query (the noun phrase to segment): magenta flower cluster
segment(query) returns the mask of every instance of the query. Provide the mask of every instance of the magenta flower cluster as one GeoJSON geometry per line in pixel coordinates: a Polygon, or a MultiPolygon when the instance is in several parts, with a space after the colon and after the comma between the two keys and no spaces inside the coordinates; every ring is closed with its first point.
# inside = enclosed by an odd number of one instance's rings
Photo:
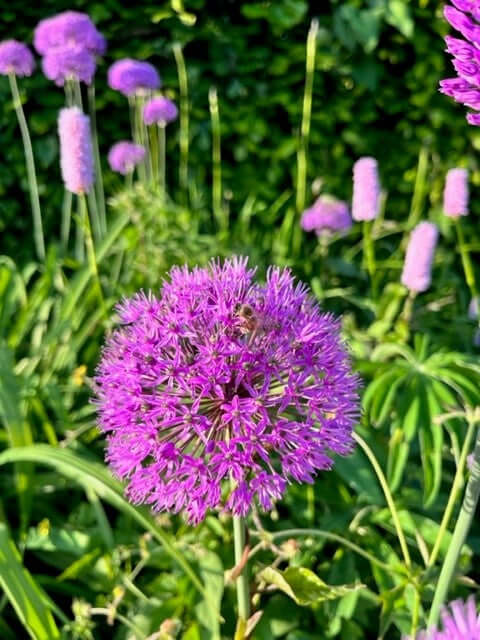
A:
{"type": "Polygon", "coordinates": [[[28,46],[21,42],[12,39],[0,42],[0,75],[7,75],[11,73],[20,77],[26,76],[30,76],[34,70],[35,64],[33,56],[28,46]]]}
{"type": "Polygon", "coordinates": [[[46,76],[60,86],[72,78],[91,85],[96,69],[96,56],[103,55],[106,50],[106,40],[96,28],[89,16],[86,14],[74,11],[67,11],[41,21],[36,27],[34,35],[34,45],[37,51],[43,56],[42,63],[42,68],[46,76]]]}
{"type": "Polygon", "coordinates": [[[112,146],[108,155],[108,161],[112,170],[121,174],[125,175],[133,171],[135,167],[144,159],[146,152],[145,148],[141,145],[128,141],[120,141],[112,146]]]}
{"type": "Polygon", "coordinates": [[[457,600],[449,604],[442,612],[442,628],[422,631],[413,638],[405,640],[478,640],[480,637],[480,616],[477,612],[474,598],[470,597],[467,601],[457,600]]]}
{"type": "Polygon", "coordinates": [[[408,245],[402,274],[401,281],[410,291],[417,293],[426,291],[430,287],[432,267],[438,238],[438,229],[435,224],[427,221],[424,221],[419,223],[411,233],[408,245]]]}
{"type": "Polygon", "coordinates": [[[469,197],[468,174],[468,170],[461,168],[453,168],[448,171],[445,182],[443,202],[443,209],[445,214],[449,217],[456,218],[468,215],[469,197]]]}
{"type": "Polygon", "coordinates": [[[140,293],[118,307],[121,325],[107,340],[95,380],[100,428],[108,434],[107,459],[117,477],[128,479],[127,495],[133,502],[150,504],[155,511],[184,512],[191,523],[201,522],[208,509],[222,508],[237,515],[246,516],[255,500],[265,510],[270,510],[292,481],[312,483],[318,472],[332,467],[332,454],[346,455],[352,450],[352,430],[359,415],[358,382],[339,334],[340,322],[319,309],[304,285],[295,282],[288,269],[269,268],[264,285],[254,282],[255,270],[248,268],[247,259],[235,258],[222,264],[212,261],[206,268],[173,267],[158,296],[140,293]]]}
{"type": "Polygon", "coordinates": [[[158,89],[161,85],[161,80],[159,75],[155,68],[150,63],[127,58],[118,61],[112,64],[108,71],[108,83],[111,88],[120,92],[126,96],[134,96],[136,93],[149,91],[158,89]]]}
{"type": "Polygon", "coordinates": [[[324,234],[329,235],[333,233],[347,231],[352,225],[349,209],[347,203],[333,198],[329,196],[320,196],[311,207],[304,211],[301,218],[301,226],[306,231],[315,231],[319,236],[324,234]]]}
{"type": "Polygon", "coordinates": [[[376,159],[372,157],[363,157],[356,161],[353,170],[353,188],[352,211],[352,218],[356,221],[370,221],[374,219],[378,216],[380,203],[380,195],[381,191],[378,173],[378,165],[376,159]]]}
{"type": "MultiPolygon", "coordinates": [[[[480,5],[474,0],[452,0],[453,6],[447,5],[444,10],[445,18],[464,38],[457,38],[450,36],[446,37],[447,50],[453,57],[453,65],[457,73],[457,77],[445,79],[440,82],[440,91],[475,111],[480,112],[480,5]]],[[[471,125],[480,125],[480,113],[469,113],[466,118],[471,125]]]]}
{"type": "Polygon", "coordinates": [[[62,177],[67,189],[73,193],[80,195],[88,193],[94,182],[94,162],[91,138],[90,119],[77,107],[63,108],[59,113],[58,126],[60,145],[60,153],[62,177]]]}
{"type": "Polygon", "coordinates": [[[149,125],[156,124],[163,126],[175,120],[178,115],[178,110],[176,105],[166,97],[159,96],[151,99],[144,104],[143,116],[145,124],[149,125]]]}

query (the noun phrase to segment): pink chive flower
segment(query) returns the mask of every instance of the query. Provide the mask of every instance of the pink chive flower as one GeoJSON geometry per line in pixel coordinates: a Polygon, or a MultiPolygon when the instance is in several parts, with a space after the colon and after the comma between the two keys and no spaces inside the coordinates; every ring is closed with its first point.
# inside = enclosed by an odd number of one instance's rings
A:
{"type": "Polygon", "coordinates": [[[444,608],[441,615],[442,621],[442,629],[432,629],[418,633],[414,638],[407,638],[404,640],[478,640],[480,637],[480,615],[477,614],[475,601],[472,595],[466,602],[459,600],[454,601],[444,608]]]}
{"type": "Polygon", "coordinates": [[[330,314],[322,313],[304,285],[296,282],[288,269],[269,268],[264,285],[256,282],[245,258],[234,258],[221,264],[215,260],[202,268],[173,267],[158,296],[142,292],[118,305],[120,325],[107,339],[95,379],[100,428],[108,434],[106,458],[116,476],[127,480],[127,497],[135,503],[148,503],[154,511],[183,512],[191,523],[199,523],[211,508],[246,516],[255,500],[267,512],[284,493],[290,481],[312,483],[319,472],[332,467],[332,454],[347,455],[353,448],[352,430],[359,416],[358,382],[340,335],[340,323],[330,314]]]}
{"type": "Polygon", "coordinates": [[[460,168],[454,168],[449,170],[446,177],[443,201],[443,209],[445,214],[449,217],[456,218],[468,215],[469,194],[468,179],[468,170],[460,168]]]}
{"type": "Polygon", "coordinates": [[[93,185],[94,179],[94,165],[89,118],[77,106],[61,109],[58,121],[58,127],[60,142],[60,152],[62,177],[66,187],[71,192],[79,195],[87,193],[93,185]]]}
{"type": "Polygon", "coordinates": [[[357,221],[370,221],[376,218],[379,212],[380,198],[380,186],[377,161],[371,157],[363,157],[356,162],[353,169],[353,190],[352,213],[352,218],[357,221]]]}
{"type": "Polygon", "coordinates": [[[306,231],[314,231],[319,235],[328,235],[337,232],[344,232],[351,228],[352,222],[347,203],[328,196],[324,195],[318,198],[312,206],[304,211],[301,218],[301,227],[306,231]]]}
{"type": "MultiPolygon", "coordinates": [[[[447,50],[453,57],[453,65],[458,77],[445,79],[440,82],[440,91],[451,97],[456,101],[476,111],[480,111],[480,5],[472,0],[452,0],[453,6],[447,5],[444,10],[445,18],[464,38],[457,38],[450,36],[446,37],[447,50]]],[[[480,126],[480,113],[469,113],[466,118],[471,125],[480,126]]]]}
{"type": "Polygon", "coordinates": [[[415,228],[411,234],[407,249],[401,280],[402,284],[413,292],[423,292],[427,290],[431,283],[431,274],[435,251],[438,238],[438,230],[435,224],[428,222],[421,222],[415,228]]]}
{"type": "Polygon", "coordinates": [[[127,96],[132,96],[139,92],[158,89],[161,85],[161,80],[159,75],[155,68],[149,63],[131,59],[122,59],[112,64],[108,71],[108,84],[111,88],[120,92],[127,96]]]}
{"type": "Polygon", "coordinates": [[[112,146],[108,155],[108,161],[112,170],[121,174],[125,175],[133,171],[136,165],[143,161],[146,151],[144,147],[129,141],[120,141],[112,146]]]}
{"type": "Polygon", "coordinates": [[[178,109],[174,102],[164,97],[155,97],[144,104],[143,116],[145,124],[149,125],[156,124],[163,126],[175,120],[178,115],[178,109]]]}
{"type": "Polygon", "coordinates": [[[12,73],[20,77],[31,75],[35,66],[35,62],[32,54],[28,46],[21,42],[12,39],[0,42],[0,75],[7,75],[12,73]]]}
{"type": "Polygon", "coordinates": [[[90,86],[96,70],[96,64],[95,57],[87,50],[83,48],[67,45],[65,46],[59,46],[48,50],[42,60],[42,68],[45,76],[59,86],[63,86],[68,79],[76,79],[90,86]]]}
{"type": "Polygon", "coordinates": [[[35,30],[34,35],[34,44],[35,48],[39,54],[44,55],[54,48],[67,46],[78,47],[87,51],[94,56],[102,55],[106,52],[107,44],[105,39],[101,33],[97,30],[94,24],[88,15],[84,13],[73,11],[66,11],[51,17],[40,21],[35,30]]]}

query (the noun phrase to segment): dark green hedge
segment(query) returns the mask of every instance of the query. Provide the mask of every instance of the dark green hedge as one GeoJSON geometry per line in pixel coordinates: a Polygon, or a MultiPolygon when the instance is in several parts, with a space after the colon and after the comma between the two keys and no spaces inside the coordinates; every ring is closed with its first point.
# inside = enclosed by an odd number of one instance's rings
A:
{"type": "MultiPolygon", "coordinates": [[[[328,190],[349,198],[351,165],[356,157],[365,153],[378,156],[384,182],[390,194],[390,216],[401,217],[407,213],[419,148],[427,144],[433,161],[430,174],[436,179],[431,198],[438,198],[443,170],[461,161],[475,167],[471,142],[480,146],[480,136],[465,123],[464,110],[437,92],[438,79],[451,73],[441,37],[447,30],[439,3],[433,0],[332,0],[328,1],[278,0],[263,2],[251,0],[192,0],[165,2],[141,0],[127,4],[118,0],[64,2],[56,0],[33,6],[19,0],[14,0],[0,10],[1,38],[14,37],[31,43],[34,25],[44,17],[71,7],[88,12],[109,40],[109,51],[97,75],[100,136],[104,153],[113,141],[128,136],[128,113],[125,99],[106,88],[106,71],[111,61],[124,56],[148,58],[159,67],[166,88],[176,97],[178,84],[171,44],[178,40],[185,45],[192,103],[191,175],[203,189],[210,179],[210,130],[207,93],[212,84],[219,88],[225,192],[235,212],[250,194],[269,203],[293,185],[295,170],[296,136],[301,114],[304,79],[305,40],[311,18],[319,17],[320,27],[314,93],[309,171],[310,180],[321,177],[328,190]]],[[[25,255],[29,255],[30,219],[22,151],[6,79],[0,79],[0,145],[3,151],[0,162],[0,252],[18,252],[17,233],[25,234],[25,255]]],[[[57,232],[62,194],[59,175],[56,135],[56,112],[63,102],[63,92],[45,80],[40,71],[21,83],[27,94],[26,106],[37,154],[42,194],[50,233],[57,232]]],[[[176,141],[172,135],[169,169],[173,185],[176,178],[176,141]]],[[[107,184],[114,189],[115,177],[108,175],[107,184]]],[[[480,174],[474,173],[474,182],[480,182],[480,174]]]]}

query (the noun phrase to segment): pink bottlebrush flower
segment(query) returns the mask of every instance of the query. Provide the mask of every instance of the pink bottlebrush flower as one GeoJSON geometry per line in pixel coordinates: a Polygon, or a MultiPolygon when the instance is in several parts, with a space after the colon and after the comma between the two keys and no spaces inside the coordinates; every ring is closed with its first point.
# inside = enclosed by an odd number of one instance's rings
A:
{"type": "Polygon", "coordinates": [[[444,608],[441,615],[442,621],[441,629],[432,629],[420,632],[413,638],[405,638],[405,640],[478,640],[480,637],[480,615],[477,614],[475,601],[472,595],[466,602],[459,600],[454,601],[444,608]]]}
{"type": "Polygon", "coordinates": [[[222,264],[214,260],[205,268],[173,267],[158,296],[140,293],[118,306],[121,326],[108,337],[96,375],[96,394],[100,428],[108,434],[107,459],[115,474],[128,480],[127,495],[133,502],[150,504],[154,511],[185,512],[191,524],[202,521],[208,509],[220,508],[238,515],[247,515],[255,499],[264,510],[270,510],[292,481],[312,483],[318,472],[332,467],[331,454],[347,455],[353,448],[352,430],[359,414],[358,379],[352,372],[350,361],[340,335],[340,324],[332,315],[322,313],[304,285],[295,282],[288,269],[269,268],[264,285],[254,281],[255,270],[248,268],[247,259],[234,258],[222,264]]]}
{"type": "Polygon", "coordinates": [[[379,212],[380,198],[380,186],[377,161],[371,157],[362,157],[355,163],[353,171],[353,190],[352,213],[352,218],[357,221],[370,221],[376,218],[379,212]]]}
{"type": "Polygon", "coordinates": [[[167,98],[159,96],[160,97],[155,97],[148,101],[144,104],[143,116],[145,124],[149,125],[156,124],[163,126],[175,120],[178,115],[178,110],[174,102],[173,102],[167,98]]]}
{"type": "Polygon", "coordinates": [[[87,193],[93,185],[94,179],[94,163],[91,139],[90,120],[77,106],[61,109],[59,116],[58,123],[62,177],[66,187],[71,192],[79,195],[87,193]]]}
{"type": "Polygon", "coordinates": [[[83,48],[66,45],[49,49],[43,58],[42,63],[42,68],[45,76],[59,86],[63,86],[68,79],[75,79],[90,85],[94,76],[96,68],[96,64],[95,57],[87,50],[83,48]]]}
{"type": "Polygon", "coordinates": [[[412,232],[408,245],[402,274],[401,281],[407,288],[414,292],[423,292],[427,290],[431,283],[431,274],[435,251],[438,238],[438,230],[435,224],[428,222],[420,222],[412,232]]]}
{"type": "Polygon", "coordinates": [[[352,224],[349,209],[347,203],[328,196],[324,195],[318,198],[312,206],[304,211],[301,218],[301,226],[306,231],[315,231],[320,237],[320,235],[346,231],[351,228],[352,224]]]}
{"type": "Polygon", "coordinates": [[[21,42],[12,39],[0,42],[0,75],[7,75],[12,73],[20,77],[31,75],[35,66],[35,62],[32,54],[27,45],[21,42]]]}
{"type": "Polygon", "coordinates": [[[136,165],[143,161],[146,151],[144,147],[129,141],[120,141],[111,147],[108,156],[108,161],[112,170],[121,174],[125,175],[133,171],[136,165]]]}
{"type": "Polygon", "coordinates": [[[96,28],[94,24],[88,15],[84,13],[73,11],[66,11],[40,21],[35,30],[34,35],[34,44],[35,48],[39,54],[44,55],[48,53],[51,49],[68,46],[81,48],[87,51],[94,56],[101,55],[105,53],[107,46],[106,40],[103,36],[96,28]]]}
{"type": "Polygon", "coordinates": [[[159,75],[155,68],[150,63],[131,59],[122,59],[112,64],[108,71],[108,84],[111,88],[120,92],[127,96],[135,95],[138,92],[143,92],[158,89],[161,85],[161,80],[159,75]]]}
{"type": "Polygon", "coordinates": [[[443,206],[444,213],[449,217],[455,218],[468,215],[469,196],[468,177],[468,170],[460,168],[454,168],[448,171],[446,178],[444,191],[443,206]]]}

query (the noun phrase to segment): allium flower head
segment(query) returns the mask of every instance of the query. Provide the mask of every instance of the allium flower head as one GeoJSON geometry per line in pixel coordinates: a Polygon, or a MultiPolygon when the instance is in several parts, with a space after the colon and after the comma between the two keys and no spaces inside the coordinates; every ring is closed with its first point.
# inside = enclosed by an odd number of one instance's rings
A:
{"type": "Polygon", "coordinates": [[[425,291],[429,288],[431,281],[431,274],[435,251],[438,238],[438,230],[435,224],[425,221],[418,224],[412,232],[409,240],[402,274],[401,281],[407,288],[414,292],[421,292],[425,291]]]}
{"type": "Polygon", "coordinates": [[[357,221],[370,221],[376,218],[379,212],[380,198],[380,186],[377,161],[371,157],[363,157],[356,162],[353,169],[353,190],[352,213],[352,218],[357,221]]]}
{"type": "Polygon", "coordinates": [[[469,194],[468,179],[468,170],[460,168],[449,169],[446,178],[444,191],[443,208],[445,215],[454,218],[468,215],[469,194]]]}
{"type": "Polygon", "coordinates": [[[204,268],[173,267],[158,296],[140,293],[118,306],[121,325],[108,339],[97,371],[96,389],[100,428],[108,434],[107,459],[116,475],[128,480],[127,496],[134,502],[151,504],[155,511],[185,512],[191,524],[201,522],[208,509],[221,508],[238,515],[246,515],[255,499],[264,510],[270,510],[291,481],[312,483],[318,471],[332,467],[331,454],[347,455],[352,449],[352,430],[359,412],[357,392],[358,382],[339,334],[340,324],[333,316],[321,312],[304,285],[295,282],[288,269],[269,268],[265,284],[254,282],[255,269],[249,269],[245,258],[233,258],[222,265],[214,261],[204,268]]]}
{"type": "Polygon", "coordinates": [[[112,146],[108,155],[108,161],[112,170],[121,174],[125,175],[129,173],[144,159],[146,152],[145,148],[142,146],[129,141],[120,141],[112,146]]]}
{"type": "Polygon", "coordinates": [[[20,77],[31,75],[35,66],[34,58],[28,46],[21,42],[12,39],[0,42],[0,75],[7,75],[12,73],[20,77]]]}
{"type": "Polygon", "coordinates": [[[107,45],[106,41],[102,34],[97,30],[94,24],[88,15],[84,13],[73,11],[66,11],[49,18],[40,21],[35,30],[34,35],[34,44],[35,48],[39,54],[44,55],[53,48],[69,46],[78,47],[86,50],[93,55],[102,55],[106,52],[107,45]]]}
{"type": "Polygon", "coordinates": [[[112,64],[108,71],[108,83],[111,88],[120,92],[127,96],[131,96],[139,92],[143,92],[147,90],[154,90],[159,88],[161,84],[160,76],[154,67],[149,63],[131,59],[122,59],[112,64]]]}
{"type": "Polygon", "coordinates": [[[71,79],[76,79],[90,86],[96,69],[95,57],[87,50],[83,48],[67,45],[56,47],[48,50],[42,60],[42,68],[44,73],[47,78],[53,81],[59,86],[63,86],[66,80],[71,79]]]}
{"type": "MultiPolygon", "coordinates": [[[[476,0],[452,0],[453,6],[447,5],[444,10],[445,19],[462,35],[463,39],[455,38],[450,36],[446,37],[447,50],[453,57],[453,65],[459,77],[446,79],[440,82],[440,91],[458,102],[480,112],[480,6],[476,0]]],[[[469,113],[466,118],[470,124],[480,126],[480,114],[474,113],[469,113]]]]}
{"type": "Polygon", "coordinates": [[[59,113],[58,127],[60,142],[60,150],[62,175],[66,188],[73,193],[80,195],[88,192],[93,184],[94,180],[94,165],[89,118],[77,107],[63,108],[59,113]]]}
{"type": "Polygon", "coordinates": [[[304,211],[301,218],[301,226],[306,231],[314,231],[319,235],[345,231],[351,228],[352,224],[348,206],[345,202],[336,199],[329,196],[323,195],[318,198],[312,206],[304,211]]]}
{"type": "Polygon", "coordinates": [[[149,125],[156,124],[163,126],[175,120],[178,115],[178,109],[174,102],[165,97],[154,97],[144,105],[143,115],[145,124],[149,125]]]}
{"type": "Polygon", "coordinates": [[[475,601],[472,595],[466,602],[461,600],[457,600],[449,604],[442,612],[442,629],[433,629],[421,632],[414,637],[406,640],[478,640],[480,637],[480,615],[477,615],[475,601]]]}

